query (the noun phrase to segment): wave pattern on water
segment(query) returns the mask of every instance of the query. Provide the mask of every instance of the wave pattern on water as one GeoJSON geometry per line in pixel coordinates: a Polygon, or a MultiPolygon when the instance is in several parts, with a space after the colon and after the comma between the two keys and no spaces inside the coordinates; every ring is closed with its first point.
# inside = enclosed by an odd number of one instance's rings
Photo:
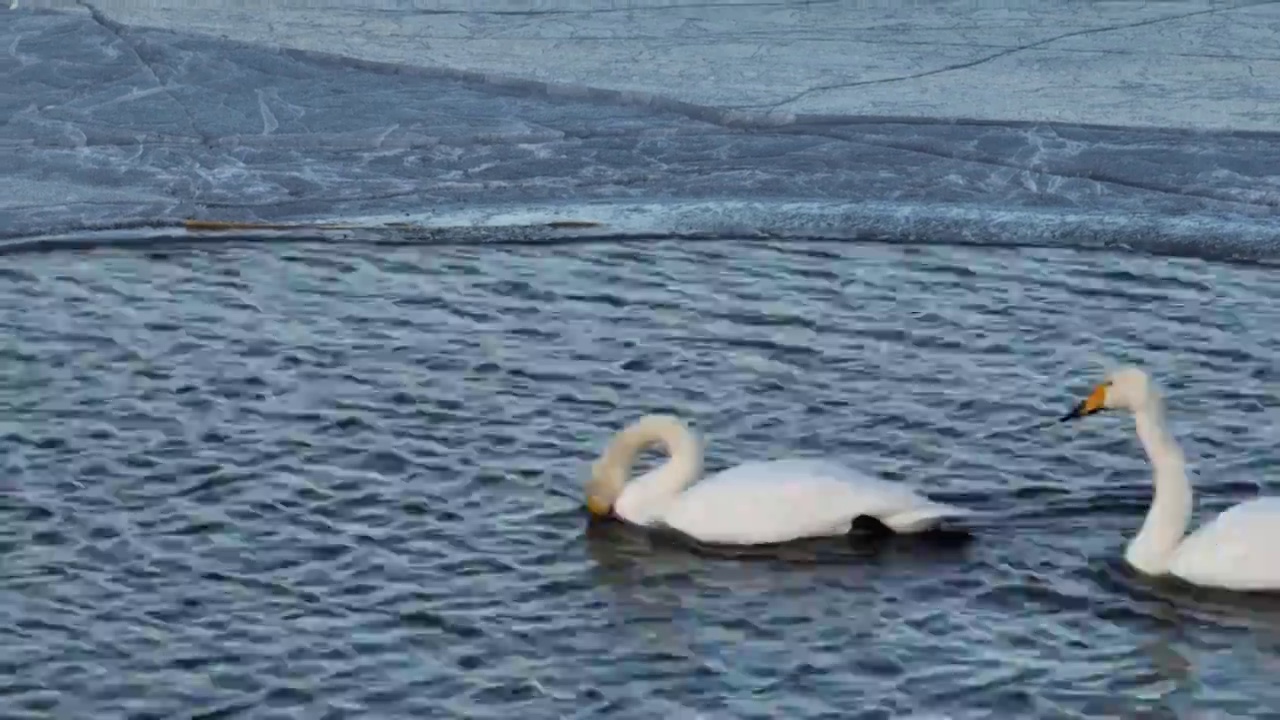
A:
{"type": "Polygon", "coordinates": [[[250,244],[28,256],[0,282],[0,443],[5,481],[0,513],[0,703],[4,716],[219,715],[549,717],[881,717],[933,712],[949,717],[1170,716],[1205,710],[1260,717],[1277,703],[1272,662],[1280,645],[1280,605],[1208,595],[1135,578],[1116,561],[1124,538],[1136,530],[1150,492],[1147,470],[1125,419],[1035,430],[1089,387],[1099,358],[1142,361],[1168,385],[1174,426],[1199,472],[1200,516],[1266,489],[1265,469],[1275,465],[1277,279],[1264,269],[1047,250],[979,250],[798,244],[657,244],[641,246],[441,248],[250,244]],[[896,544],[869,551],[750,558],[712,557],[614,526],[586,528],[578,497],[587,462],[612,431],[644,411],[677,411],[708,436],[711,469],[749,457],[822,453],[988,512],[998,520],[955,550],[896,544]]]}
{"type": "Polygon", "coordinates": [[[1177,432],[1200,469],[1201,515],[1257,493],[1275,459],[1277,278],[1247,264],[1277,258],[1280,135],[1071,125],[751,113],[612,91],[287,51],[122,25],[99,13],[18,12],[0,13],[0,70],[12,92],[1,95],[0,285],[0,442],[5,482],[0,505],[0,707],[5,717],[271,714],[316,717],[399,715],[868,718],[932,712],[952,717],[1175,716],[1209,710],[1258,718],[1274,706],[1280,611],[1274,601],[1230,598],[1137,579],[1115,560],[1150,498],[1147,470],[1123,420],[1041,429],[1086,387],[1099,358],[1140,360],[1168,382],[1177,432]],[[714,556],[616,526],[584,527],[578,496],[586,461],[612,431],[644,411],[676,411],[709,435],[712,469],[746,457],[826,453],[997,517],[963,548],[815,544],[764,557],[714,556]],[[209,234],[181,230],[184,218],[302,224],[294,230],[209,234]],[[1077,249],[1134,250],[1190,260],[1076,253],[1077,249]]]}

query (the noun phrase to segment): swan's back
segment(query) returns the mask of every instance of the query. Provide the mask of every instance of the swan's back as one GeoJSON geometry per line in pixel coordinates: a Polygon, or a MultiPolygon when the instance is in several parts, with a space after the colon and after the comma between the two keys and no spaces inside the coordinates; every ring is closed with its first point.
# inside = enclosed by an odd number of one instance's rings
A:
{"type": "Polygon", "coordinates": [[[933,525],[942,518],[965,514],[963,510],[928,500],[905,486],[864,475],[842,465],[821,459],[787,459],[744,463],[703,479],[682,493],[664,515],[664,524],[705,542],[740,544],[778,543],[801,538],[837,535],[850,531],[852,520],[861,515],[875,517],[899,532],[909,532],[933,525]]]}
{"type": "Polygon", "coordinates": [[[1219,587],[1239,591],[1280,589],[1280,565],[1277,561],[1276,550],[1280,545],[1280,497],[1267,497],[1253,499],[1230,508],[1183,540],[1170,564],[1170,573],[1194,584],[1219,587]]]}

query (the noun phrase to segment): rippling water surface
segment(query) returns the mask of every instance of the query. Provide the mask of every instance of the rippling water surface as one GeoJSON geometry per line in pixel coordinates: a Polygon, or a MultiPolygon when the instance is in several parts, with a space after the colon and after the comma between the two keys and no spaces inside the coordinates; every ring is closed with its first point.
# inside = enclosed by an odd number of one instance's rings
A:
{"type": "Polygon", "coordinates": [[[1280,26],[1272,5],[1091,4],[1074,10],[981,13],[955,2],[877,14],[836,4],[638,3],[623,16],[595,3],[562,2],[539,12],[427,12],[421,3],[276,3],[216,21],[265,28],[273,42],[228,38],[196,2],[147,13],[109,1],[38,12],[25,0],[0,24],[0,472],[0,717],[79,718],[839,718],[1280,717],[1280,600],[1197,591],[1135,577],[1118,559],[1150,501],[1149,472],[1127,417],[1047,426],[1096,382],[1105,363],[1141,362],[1167,387],[1173,426],[1197,472],[1198,518],[1275,486],[1280,233],[1280,143],[1265,51],[1280,26]],[[583,517],[580,492],[589,460],[624,423],[650,411],[677,412],[707,436],[712,470],[749,458],[822,454],[985,512],[969,544],[819,542],[750,555],[715,552],[583,517]],[[303,224],[290,238],[186,233],[188,219],[303,224]],[[1008,95],[973,118],[977,85],[1008,95]]]}
{"type": "Polygon", "coordinates": [[[1117,562],[1125,537],[1136,531],[1150,494],[1147,467],[1125,417],[1038,430],[1098,378],[1099,361],[1139,360],[1166,383],[1173,425],[1198,471],[1199,516],[1256,493],[1280,455],[1274,440],[1280,287],[1274,273],[1244,266],[1058,250],[990,250],[821,243],[675,242],[486,248],[254,243],[26,255],[0,270],[0,446],[4,475],[0,522],[0,704],[6,717],[715,717],[1263,717],[1280,705],[1280,604],[1142,581],[1117,562]],[[647,411],[676,411],[707,435],[711,468],[752,457],[821,453],[992,513],[968,546],[953,548],[894,542],[879,548],[809,547],[758,558],[711,555],[613,525],[587,527],[578,494],[587,461],[621,425],[647,411]]]}

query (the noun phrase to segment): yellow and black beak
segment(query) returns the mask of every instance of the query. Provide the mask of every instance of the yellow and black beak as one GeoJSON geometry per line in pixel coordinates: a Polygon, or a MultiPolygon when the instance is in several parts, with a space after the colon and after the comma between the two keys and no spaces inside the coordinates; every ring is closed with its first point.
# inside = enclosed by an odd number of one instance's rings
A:
{"type": "Polygon", "coordinates": [[[607,501],[597,495],[591,494],[586,498],[586,506],[589,512],[593,517],[600,518],[609,518],[613,513],[612,505],[607,501]]]}
{"type": "Polygon", "coordinates": [[[1061,418],[1060,423],[1094,414],[1105,410],[1105,402],[1109,383],[1104,383],[1099,385],[1091,392],[1089,396],[1075,405],[1072,410],[1061,418]]]}

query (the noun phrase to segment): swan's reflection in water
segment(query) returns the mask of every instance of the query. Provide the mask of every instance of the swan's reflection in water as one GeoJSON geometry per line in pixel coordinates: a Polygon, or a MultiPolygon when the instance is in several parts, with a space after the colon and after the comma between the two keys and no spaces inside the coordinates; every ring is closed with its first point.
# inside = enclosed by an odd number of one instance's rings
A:
{"type": "Polygon", "coordinates": [[[1128,599],[1129,610],[1135,620],[1139,618],[1153,624],[1156,630],[1210,625],[1219,630],[1245,635],[1253,641],[1266,642],[1269,651],[1280,650],[1280,592],[1237,592],[1195,586],[1177,579],[1168,577],[1153,578],[1136,573],[1117,556],[1102,563],[1095,573],[1102,591],[1113,592],[1128,599]]]}
{"type": "MultiPolygon", "coordinates": [[[[914,635],[915,642],[900,644],[921,648],[922,621],[895,609],[900,602],[930,593],[947,594],[958,573],[985,559],[975,556],[987,533],[835,539],[795,542],[768,548],[711,548],[672,534],[639,528],[613,520],[591,520],[585,526],[585,540],[593,583],[608,595],[620,643],[675,665],[672,670],[759,693],[778,683],[796,683],[798,675],[856,670],[910,688],[928,680],[908,678],[906,668],[928,666],[919,658],[896,657],[893,636],[914,635]],[[787,655],[788,634],[805,635],[806,658],[787,655]],[[812,587],[845,589],[843,600],[836,608],[812,587]],[[734,655],[733,647],[752,647],[753,658],[734,655]],[[771,662],[788,670],[772,674],[760,670],[771,662]],[[814,633],[832,637],[830,643],[812,642],[814,633]]],[[[1205,704],[1254,717],[1258,708],[1253,698],[1214,692],[1216,676],[1243,674],[1242,658],[1280,669],[1280,596],[1205,590],[1178,581],[1154,580],[1135,574],[1118,558],[1094,564],[1083,576],[1094,597],[1074,625],[1094,625],[1096,638],[1067,644],[1058,651],[1035,657],[1019,672],[992,672],[992,683],[973,682],[979,693],[991,693],[993,709],[1055,713],[1070,707],[1114,717],[1187,717],[1205,704]],[[1049,665],[1073,683],[1044,697],[1029,697],[1017,690],[1019,677],[1032,678],[1049,665]],[[1121,670],[1100,676],[1099,667],[1121,670]],[[1211,635],[1198,632],[1203,626],[1216,629],[1211,635]]],[[[939,637],[935,674],[947,675],[954,649],[939,637]]],[[[983,603],[988,590],[956,589],[956,594],[973,594],[972,606],[983,603]]],[[[967,648],[997,663],[998,649],[967,648]]],[[[1042,634],[1029,617],[1028,635],[1042,634]]]]}
{"type": "MultiPolygon", "coordinates": [[[[663,682],[685,684],[704,692],[758,700],[752,711],[759,713],[758,699],[780,685],[815,689],[835,677],[871,673],[889,682],[901,677],[905,669],[891,636],[912,630],[900,627],[901,614],[892,608],[903,597],[878,591],[887,575],[926,576],[934,568],[966,563],[971,534],[955,532],[945,537],[835,538],[788,543],[773,547],[739,548],[709,547],[670,533],[639,528],[613,520],[588,521],[585,536],[593,581],[607,597],[617,640],[632,655],[641,654],[663,669],[663,682]],[[814,593],[814,587],[842,588],[843,594],[814,593]]],[[[888,586],[904,588],[901,579],[888,586]]]]}
{"type": "Polygon", "coordinates": [[[1081,684],[1108,690],[1089,698],[1083,707],[1085,713],[1115,717],[1192,717],[1207,704],[1234,717],[1259,717],[1260,699],[1274,688],[1260,684],[1254,693],[1239,693],[1241,680],[1257,674],[1260,665],[1280,668],[1280,595],[1273,593],[1241,593],[1193,586],[1176,578],[1154,578],[1135,572],[1121,557],[1122,547],[1116,546],[1106,559],[1094,563],[1087,574],[1096,600],[1091,603],[1088,620],[1102,637],[1121,634],[1128,642],[1113,644],[1099,641],[1097,650],[1089,649],[1083,666],[1094,668],[1081,678],[1081,684]],[[1111,666],[1113,678],[1097,677],[1098,666],[1111,666]],[[1235,692],[1221,692],[1220,688],[1231,686],[1235,692]]]}
{"type": "Polygon", "coordinates": [[[807,566],[839,565],[856,575],[859,570],[903,560],[924,570],[933,562],[949,563],[964,559],[967,548],[978,536],[968,529],[953,529],[905,535],[886,534],[875,530],[857,530],[844,537],[809,539],[769,545],[731,546],[705,544],[674,532],[637,527],[614,519],[589,518],[585,533],[588,551],[599,567],[618,567],[643,562],[644,568],[636,571],[646,575],[671,564],[690,570],[708,568],[708,560],[729,561],[712,565],[716,567],[757,568],[762,564],[774,571],[807,566]]]}

